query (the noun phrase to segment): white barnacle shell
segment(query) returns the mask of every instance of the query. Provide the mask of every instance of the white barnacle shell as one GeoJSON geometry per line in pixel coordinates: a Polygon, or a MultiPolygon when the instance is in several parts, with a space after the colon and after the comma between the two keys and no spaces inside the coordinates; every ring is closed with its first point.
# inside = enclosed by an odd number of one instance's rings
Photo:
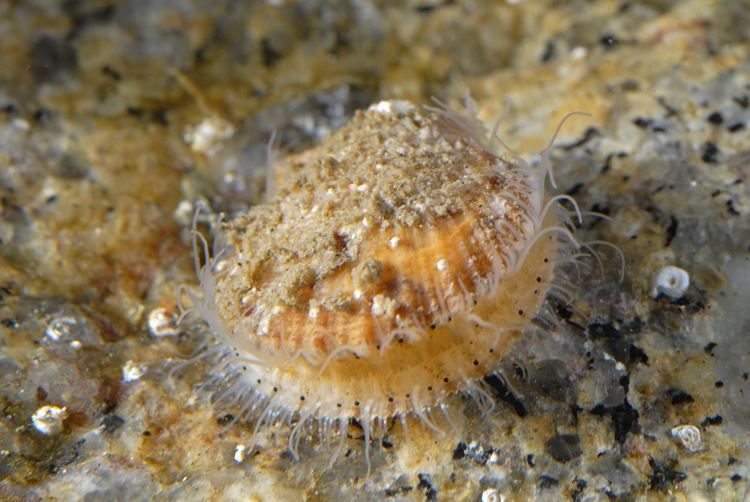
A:
{"type": "Polygon", "coordinates": [[[657,274],[654,281],[653,296],[657,296],[661,293],[669,297],[674,299],[682,297],[689,287],[690,283],[690,277],[687,271],[681,268],[674,266],[664,266],[657,274]]]}
{"type": "Polygon", "coordinates": [[[687,424],[674,426],[671,430],[672,436],[678,439],[681,445],[690,452],[694,452],[700,450],[701,438],[701,434],[699,429],[693,425],[687,424]]]}

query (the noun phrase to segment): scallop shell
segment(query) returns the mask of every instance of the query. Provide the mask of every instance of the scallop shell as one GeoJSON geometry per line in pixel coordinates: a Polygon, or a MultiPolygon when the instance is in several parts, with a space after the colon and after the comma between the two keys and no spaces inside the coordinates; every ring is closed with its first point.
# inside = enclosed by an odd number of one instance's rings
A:
{"type": "Polygon", "coordinates": [[[220,258],[209,263],[201,273],[205,294],[199,309],[231,352],[230,359],[248,399],[262,401],[264,409],[333,421],[357,417],[365,423],[412,412],[429,424],[426,414],[448,394],[469,390],[525,330],[544,302],[560,249],[553,232],[545,231],[557,225],[555,211],[545,211],[544,174],[524,162],[492,154],[470,120],[448,111],[420,110],[406,102],[382,102],[356,114],[350,123],[293,163],[272,200],[236,216],[216,230],[225,246],[220,258]]]}

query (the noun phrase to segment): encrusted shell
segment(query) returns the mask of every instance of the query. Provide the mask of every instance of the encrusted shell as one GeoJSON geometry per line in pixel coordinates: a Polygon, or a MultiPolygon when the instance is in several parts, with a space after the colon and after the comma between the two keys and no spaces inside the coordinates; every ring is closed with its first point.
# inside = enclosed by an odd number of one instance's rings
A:
{"type": "Polygon", "coordinates": [[[226,246],[220,264],[213,263],[207,280],[204,311],[210,311],[210,323],[230,347],[237,363],[245,366],[244,382],[273,405],[311,417],[387,417],[433,407],[445,394],[468,389],[526,327],[544,300],[558,253],[556,238],[544,229],[556,224],[554,213],[544,214],[543,177],[528,166],[492,154],[467,119],[446,111],[421,111],[406,102],[382,102],[360,113],[319,147],[293,162],[273,199],[233,218],[217,230],[226,246]]]}

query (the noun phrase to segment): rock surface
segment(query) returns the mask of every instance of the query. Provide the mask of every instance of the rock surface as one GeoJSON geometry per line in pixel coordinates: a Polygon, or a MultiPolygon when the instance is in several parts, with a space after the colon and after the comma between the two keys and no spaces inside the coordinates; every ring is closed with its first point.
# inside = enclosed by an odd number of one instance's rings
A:
{"type": "Polygon", "coordinates": [[[349,500],[607,500],[612,498],[746,500],[750,475],[750,134],[750,44],[746,1],[566,2],[538,1],[412,2],[360,1],[170,2],[93,1],[3,2],[0,6],[0,401],[0,498],[7,500],[349,500]],[[456,425],[441,436],[414,426],[407,437],[397,428],[371,449],[372,475],[366,479],[361,431],[352,423],[344,456],[326,471],[330,453],[307,436],[300,445],[302,461],[294,461],[273,428],[261,433],[257,453],[247,450],[255,423],[233,419],[238,410],[216,407],[196,386],[208,378],[211,366],[192,359],[207,334],[199,322],[176,327],[176,287],[195,284],[189,234],[194,206],[202,201],[216,218],[245,209],[263,197],[269,137],[275,130],[278,155],[302,152],[348,121],[354,111],[382,99],[405,99],[429,105],[432,95],[457,107],[468,90],[488,128],[502,115],[497,136],[526,158],[543,150],[566,112],[583,111],[592,115],[566,121],[552,152],[559,192],[574,195],[583,210],[606,214],[609,220],[587,217],[579,233],[583,240],[614,243],[626,257],[623,281],[616,251],[595,244],[603,265],[583,270],[572,306],[559,305],[554,336],[530,333],[501,365],[506,379],[487,378],[497,404],[492,414],[482,414],[471,400],[456,397],[451,407],[456,425]],[[671,265],[690,275],[684,296],[654,294],[658,273],[671,265]],[[64,410],[50,435],[35,428],[32,416],[46,405],[64,410]],[[692,425],[691,433],[689,447],[673,429],[692,425]]]}

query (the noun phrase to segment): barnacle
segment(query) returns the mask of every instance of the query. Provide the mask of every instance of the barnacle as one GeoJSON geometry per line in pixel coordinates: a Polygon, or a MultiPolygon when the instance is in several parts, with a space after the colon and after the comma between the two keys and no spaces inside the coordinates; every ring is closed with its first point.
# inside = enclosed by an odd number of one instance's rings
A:
{"type": "Polygon", "coordinates": [[[201,265],[195,261],[204,294],[193,296],[194,308],[218,336],[216,376],[231,383],[222,397],[257,417],[256,431],[264,423],[280,420],[295,424],[289,442],[294,454],[301,426],[313,420],[325,434],[343,431],[351,417],[358,418],[367,439],[389,419],[414,414],[428,427],[437,429],[432,413],[441,409],[446,395],[465,391],[487,405],[481,379],[543,310],[545,299],[552,288],[565,289],[555,281],[555,267],[579,245],[560,221],[556,203],[568,196],[546,197],[544,188],[550,164],[546,151],[534,167],[514,154],[505,157],[492,149],[493,139],[470,113],[418,108],[408,103],[385,101],[356,114],[350,124],[330,136],[320,147],[301,156],[269,201],[216,227],[218,250],[201,265]]]}

